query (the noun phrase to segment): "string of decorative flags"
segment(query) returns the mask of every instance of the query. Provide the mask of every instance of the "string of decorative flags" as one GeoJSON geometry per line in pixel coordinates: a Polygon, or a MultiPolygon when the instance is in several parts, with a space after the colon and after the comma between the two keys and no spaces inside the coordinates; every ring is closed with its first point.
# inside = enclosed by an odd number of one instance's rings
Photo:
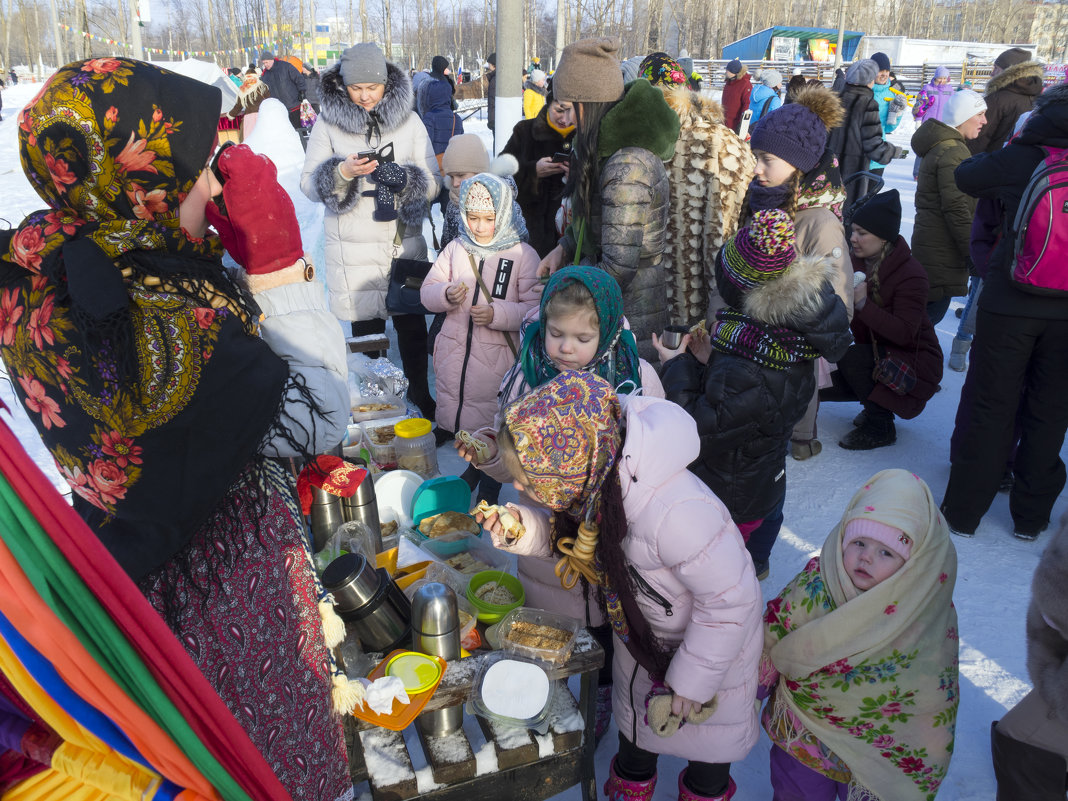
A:
{"type": "MultiPolygon", "coordinates": [[[[212,51],[173,50],[164,48],[155,48],[143,46],[142,50],[147,53],[174,56],[180,56],[185,58],[196,57],[210,57],[244,52],[249,53],[258,53],[264,50],[273,50],[278,49],[279,41],[257,44],[239,48],[237,50],[231,49],[212,51]]],[[[90,40],[104,42],[110,45],[130,49],[133,45],[107,37],[76,29],[71,26],[60,24],[59,26],[62,30],[72,32],[77,35],[90,40]]]]}

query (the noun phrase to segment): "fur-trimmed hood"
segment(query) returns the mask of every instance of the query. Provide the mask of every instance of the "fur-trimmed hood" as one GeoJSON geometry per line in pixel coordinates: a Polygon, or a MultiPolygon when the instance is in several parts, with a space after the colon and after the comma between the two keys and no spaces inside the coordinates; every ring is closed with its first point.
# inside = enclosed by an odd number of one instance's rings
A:
{"type": "Polygon", "coordinates": [[[695,118],[702,118],[709,123],[724,124],[724,112],[721,104],[689,89],[686,85],[661,85],[660,88],[669,107],[675,112],[678,117],[682,128],[691,126],[695,118]]]}
{"type": "Polygon", "coordinates": [[[745,314],[764,323],[802,330],[803,324],[819,316],[836,269],[833,260],[828,256],[799,255],[783,275],[773,280],[764,282],[744,295],[742,310],[745,314]]]}
{"type": "Polygon", "coordinates": [[[1022,93],[1034,96],[1039,95],[1042,91],[1045,69],[1044,64],[1037,60],[1030,60],[1013,65],[987,82],[983,95],[987,97],[997,92],[1014,86],[1016,90],[1022,93]]]}
{"type": "Polygon", "coordinates": [[[387,80],[384,96],[371,113],[351,101],[341,76],[339,63],[322,73],[320,85],[320,117],[326,122],[352,135],[366,135],[374,114],[383,137],[397,130],[413,112],[413,94],[410,80],[405,72],[392,63],[387,63],[387,80]]]}

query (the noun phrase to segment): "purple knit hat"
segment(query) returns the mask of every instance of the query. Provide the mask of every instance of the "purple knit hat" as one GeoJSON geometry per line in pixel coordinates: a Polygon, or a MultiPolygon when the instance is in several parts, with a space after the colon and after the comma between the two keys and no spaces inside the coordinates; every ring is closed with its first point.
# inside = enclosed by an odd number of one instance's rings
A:
{"type": "Polygon", "coordinates": [[[807,106],[799,103],[788,103],[762,117],[751,130],[750,148],[771,153],[806,173],[816,166],[825,151],[828,130],[819,116],[807,106]]]}
{"type": "Polygon", "coordinates": [[[776,279],[785,273],[795,258],[795,238],[794,223],[788,214],[780,209],[757,211],[747,227],[741,229],[722,249],[719,255],[723,275],[744,294],[760,284],[776,279]]]}

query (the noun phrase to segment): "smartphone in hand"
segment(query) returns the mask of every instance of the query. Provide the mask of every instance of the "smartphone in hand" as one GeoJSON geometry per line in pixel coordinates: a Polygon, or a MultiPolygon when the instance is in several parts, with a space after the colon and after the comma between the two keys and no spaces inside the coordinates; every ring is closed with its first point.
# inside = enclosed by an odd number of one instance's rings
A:
{"type": "Polygon", "coordinates": [[[570,153],[560,152],[555,152],[551,158],[551,163],[567,163],[570,161],[571,155],[570,153]]]}
{"type": "Polygon", "coordinates": [[[902,153],[897,157],[902,159],[907,157],[910,155],[910,151],[907,149],[902,149],[902,153]]]}
{"type": "Polygon", "coordinates": [[[378,160],[378,154],[377,150],[371,150],[359,151],[356,156],[360,159],[378,160]]]}

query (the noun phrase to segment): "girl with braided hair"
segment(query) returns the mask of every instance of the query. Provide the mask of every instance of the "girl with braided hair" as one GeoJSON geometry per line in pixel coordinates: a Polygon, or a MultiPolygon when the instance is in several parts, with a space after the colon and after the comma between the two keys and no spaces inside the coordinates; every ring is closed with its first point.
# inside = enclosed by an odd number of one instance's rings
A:
{"type": "Polygon", "coordinates": [[[674,755],[690,761],[677,780],[682,801],[728,801],[737,789],[729,775],[730,763],[744,758],[756,741],[755,697],[760,637],[760,590],[738,532],[721,502],[686,467],[698,455],[699,443],[693,419],[676,404],[639,395],[617,395],[607,381],[590,372],[567,371],[556,376],[507,408],[497,439],[518,490],[536,503],[517,507],[527,532],[512,546],[507,545],[499,522],[492,517],[485,523],[498,547],[546,556],[562,551],[558,569],[564,581],[578,574],[585,576],[613,630],[613,706],[620,742],[604,790],[611,801],[653,798],[658,754],[674,755]]]}
{"type": "Polygon", "coordinates": [[[874,196],[852,214],[852,262],[859,279],[854,289],[854,314],[851,325],[855,343],[837,363],[837,368],[831,375],[833,386],[820,391],[821,401],[859,401],[864,408],[854,421],[854,427],[838,444],[848,450],[866,450],[892,445],[896,440],[895,415],[908,420],[920,414],[937,389],[942,376],[942,352],[933,327],[925,312],[928,287],[927,273],[914,256],[899,231],[902,210],[897,189],[893,189],[874,196]],[[915,386],[896,390],[872,377],[877,355],[879,359],[888,356],[909,367],[916,377],[915,386]]]}

